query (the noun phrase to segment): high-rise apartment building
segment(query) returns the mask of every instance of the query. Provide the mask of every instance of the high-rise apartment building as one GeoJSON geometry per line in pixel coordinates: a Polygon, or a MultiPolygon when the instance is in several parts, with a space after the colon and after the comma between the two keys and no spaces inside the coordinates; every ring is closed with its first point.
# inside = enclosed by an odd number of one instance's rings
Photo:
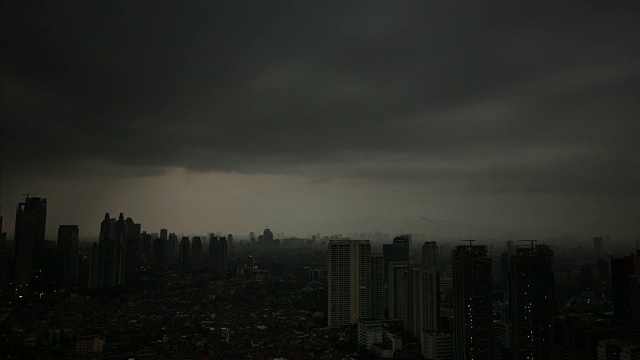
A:
{"type": "Polygon", "coordinates": [[[328,327],[336,328],[354,324],[361,318],[370,318],[372,306],[371,301],[371,243],[367,240],[330,240],[328,244],[327,262],[328,288],[328,327]]]}
{"type": "Polygon", "coordinates": [[[405,330],[413,334],[416,338],[420,339],[423,331],[432,332],[437,332],[439,329],[440,305],[439,296],[440,298],[439,273],[435,267],[426,268],[418,267],[409,268],[406,280],[407,284],[407,295],[404,322],[404,326],[405,330]]]}
{"type": "Polygon", "coordinates": [[[491,263],[485,246],[469,245],[461,245],[454,250],[452,256],[454,292],[454,359],[467,360],[471,359],[482,360],[493,359],[493,324],[491,263]]]}
{"type": "Polygon", "coordinates": [[[210,234],[209,244],[208,259],[208,264],[209,270],[217,274],[220,272],[220,252],[219,241],[218,237],[213,234],[210,234]]]}
{"type": "Polygon", "coordinates": [[[79,234],[79,229],[78,225],[60,225],[58,229],[57,247],[56,250],[58,256],[62,262],[62,275],[64,280],[76,279],[78,278],[79,256],[78,248],[79,234]]]}
{"type": "Polygon", "coordinates": [[[401,262],[391,262],[389,265],[389,320],[404,320],[406,315],[407,297],[408,293],[407,288],[407,279],[409,275],[409,271],[414,265],[406,261],[401,262]]]}
{"type": "Polygon", "coordinates": [[[221,276],[226,277],[228,269],[228,249],[226,237],[220,237],[219,242],[219,261],[220,267],[219,269],[221,276]]]}
{"type": "Polygon", "coordinates": [[[164,228],[163,227],[160,231],[160,235],[159,237],[164,240],[168,240],[168,230],[164,228]]]}
{"type": "Polygon", "coordinates": [[[27,195],[24,202],[17,205],[14,237],[15,243],[15,285],[19,288],[28,289],[32,283],[34,273],[41,270],[46,222],[46,199],[37,197],[30,197],[27,195]]]}
{"type": "Polygon", "coordinates": [[[384,275],[384,260],[383,253],[371,253],[371,296],[372,310],[371,317],[377,319],[385,319],[385,306],[384,275]]]}
{"type": "Polygon", "coordinates": [[[547,245],[541,244],[533,245],[519,246],[515,247],[515,255],[509,259],[510,306],[512,327],[511,348],[516,359],[554,359],[554,303],[555,299],[554,288],[553,252],[547,245]]]}

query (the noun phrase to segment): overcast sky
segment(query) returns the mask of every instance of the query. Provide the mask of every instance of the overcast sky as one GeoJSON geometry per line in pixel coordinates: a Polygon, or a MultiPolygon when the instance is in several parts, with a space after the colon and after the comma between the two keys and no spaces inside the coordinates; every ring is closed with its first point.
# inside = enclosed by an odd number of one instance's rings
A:
{"type": "Polygon", "coordinates": [[[545,1],[525,6],[521,2],[435,1],[402,2],[206,1],[42,2],[2,2],[1,17],[1,204],[6,230],[12,238],[15,207],[25,192],[42,193],[48,200],[47,231],[53,239],[59,224],[80,224],[81,236],[96,236],[104,213],[129,215],[151,233],[165,227],[176,233],[230,232],[242,235],[270,226],[274,232],[303,235],[359,231],[424,232],[433,237],[547,238],[564,233],[640,237],[640,6],[637,1],[545,1]]]}

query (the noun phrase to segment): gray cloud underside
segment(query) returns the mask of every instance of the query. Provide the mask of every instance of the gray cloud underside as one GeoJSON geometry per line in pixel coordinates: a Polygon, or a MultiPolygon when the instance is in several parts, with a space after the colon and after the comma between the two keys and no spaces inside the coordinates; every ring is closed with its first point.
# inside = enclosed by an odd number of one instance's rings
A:
{"type": "Polygon", "coordinates": [[[618,1],[603,8],[589,7],[575,2],[526,8],[497,3],[492,7],[461,3],[447,5],[391,2],[330,5],[277,2],[225,4],[211,2],[171,5],[155,2],[148,4],[79,3],[74,5],[42,4],[29,10],[26,4],[2,4],[2,164],[4,176],[35,175],[70,176],[124,176],[157,174],[175,166],[197,171],[297,174],[320,180],[342,179],[421,182],[437,191],[637,192],[640,175],[640,54],[638,5],[618,1]]]}

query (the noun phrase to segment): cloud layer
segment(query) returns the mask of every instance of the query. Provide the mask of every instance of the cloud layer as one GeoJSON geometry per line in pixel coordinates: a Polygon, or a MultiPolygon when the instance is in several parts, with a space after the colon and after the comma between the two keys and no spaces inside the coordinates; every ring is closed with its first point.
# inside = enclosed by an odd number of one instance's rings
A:
{"type": "Polygon", "coordinates": [[[418,183],[437,192],[607,192],[638,193],[640,174],[640,42],[640,12],[633,2],[613,2],[604,8],[572,2],[526,6],[497,2],[490,6],[467,2],[363,2],[310,4],[301,2],[183,2],[47,4],[2,4],[2,171],[5,178],[24,176],[86,177],[158,175],[177,167],[196,172],[228,172],[301,175],[316,181],[339,179],[372,182],[418,183]]]}

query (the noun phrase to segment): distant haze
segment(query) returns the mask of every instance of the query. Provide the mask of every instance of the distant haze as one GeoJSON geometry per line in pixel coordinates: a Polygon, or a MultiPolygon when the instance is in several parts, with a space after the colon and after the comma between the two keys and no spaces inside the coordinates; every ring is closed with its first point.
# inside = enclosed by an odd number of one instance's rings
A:
{"type": "Polygon", "coordinates": [[[210,231],[243,234],[269,228],[292,235],[347,233],[355,231],[423,232],[432,237],[551,237],[564,233],[640,238],[640,10],[636,1],[588,5],[572,1],[521,6],[512,3],[442,2],[150,2],[102,2],[70,4],[3,2],[1,12],[1,106],[0,201],[5,229],[12,238],[16,205],[28,190],[48,199],[47,233],[53,240],[59,224],[79,224],[81,236],[97,236],[104,213],[129,215],[151,233],[165,226],[170,232],[203,233],[210,231]]]}

